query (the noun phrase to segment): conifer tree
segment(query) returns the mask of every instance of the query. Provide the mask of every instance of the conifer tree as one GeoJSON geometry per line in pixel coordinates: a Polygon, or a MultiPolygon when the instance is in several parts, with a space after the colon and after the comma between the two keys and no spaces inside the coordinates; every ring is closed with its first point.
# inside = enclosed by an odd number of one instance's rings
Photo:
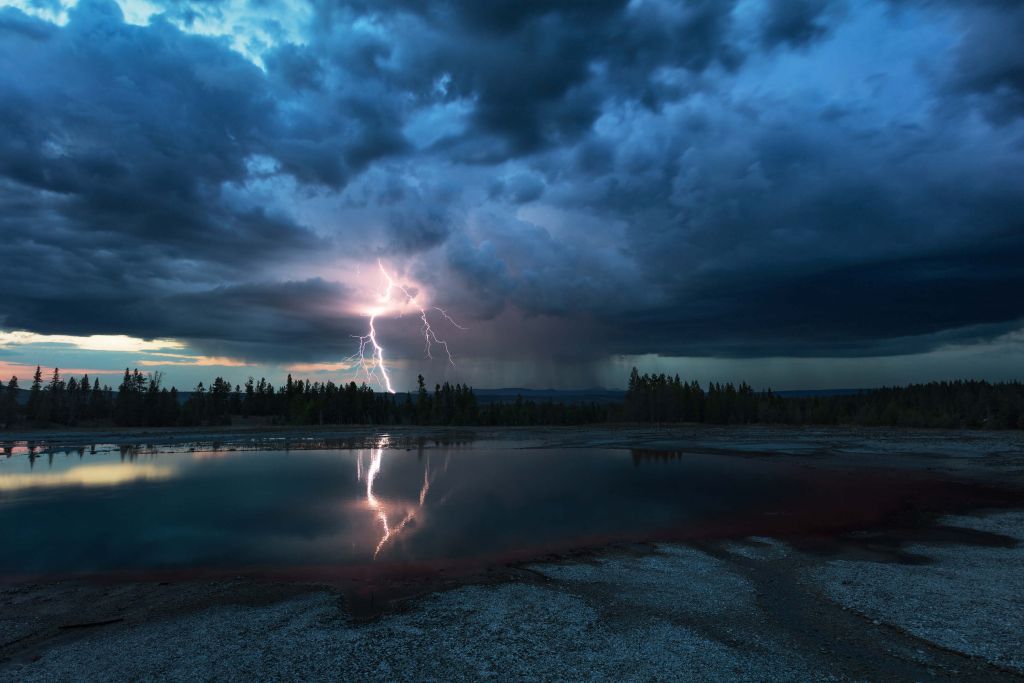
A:
{"type": "Polygon", "coordinates": [[[30,390],[30,394],[26,408],[26,412],[31,420],[37,421],[40,415],[42,399],[42,383],[41,368],[37,365],[33,378],[30,390]]]}

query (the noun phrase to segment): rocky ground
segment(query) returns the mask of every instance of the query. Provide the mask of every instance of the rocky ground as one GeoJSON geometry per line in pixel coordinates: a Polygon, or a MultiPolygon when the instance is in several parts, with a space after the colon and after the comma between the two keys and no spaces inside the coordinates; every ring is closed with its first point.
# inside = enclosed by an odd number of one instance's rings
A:
{"type": "Polygon", "coordinates": [[[770,539],[754,538],[695,546],[669,545],[620,547],[597,555],[509,569],[497,580],[479,581],[407,601],[369,620],[354,620],[338,592],[312,586],[225,582],[119,586],[59,585],[7,587],[0,595],[5,643],[0,649],[1,681],[146,680],[536,680],[597,679],[628,680],[1024,680],[1024,512],[1003,512],[990,516],[945,519],[946,527],[966,530],[966,543],[943,541],[905,544],[899,553],[864,551],[864,543],[827,556],[770,539]],[[95,612],[101,594],[106,606],[95,612]]]}

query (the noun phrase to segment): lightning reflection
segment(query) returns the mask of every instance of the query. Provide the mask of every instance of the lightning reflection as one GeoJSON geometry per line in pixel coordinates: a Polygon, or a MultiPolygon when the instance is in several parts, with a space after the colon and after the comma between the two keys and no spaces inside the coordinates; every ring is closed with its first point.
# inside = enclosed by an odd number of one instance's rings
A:
{"type": "Polygon", "coordinates": [[[384,501],[375,494],[374,487],[382,466],[384,453],[389,444],[388,436],[381,436],[369,453],[369,464],[364,468],[364,452],[360,451],[356,459],[357,481],[363,481],[365,476],[365,497],[367,506],[374,515],[382,534],[374,549],[373,558],[376,559],[389,543],[393,541],[418,517],[424,515],[424,508],[434,476],[431,466],[429,452],[425,457],[422,483],[418,497],[418,504],[414,506],[402,501],[384,501]]]}

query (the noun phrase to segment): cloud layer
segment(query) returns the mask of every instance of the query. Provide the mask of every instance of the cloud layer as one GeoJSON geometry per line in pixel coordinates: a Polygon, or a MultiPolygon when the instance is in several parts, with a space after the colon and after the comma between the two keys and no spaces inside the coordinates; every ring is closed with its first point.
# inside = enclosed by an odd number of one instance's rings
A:
{"type": "MultiPolygon", "coordinates": [[[[1024,32],[1024,6],[996,0],[891,0],[498,2],[405,0],[306,4],[166,1],[156,13],[106,0],[85,0],[41,18],[32,6],[0,8],[0,236],[5,272],[0,281],[0,329],[71,335],[114,334],[183,340],[202,354],[264,362],[333,362],[348,355],[377,282],[377,258],[471,329],[460,337],[460,353],[478,360],[554,357],[592,363],[616,354],[711,356],[863,356],[920,353],[951,343],[985,342],[1022,327],[1024,305],[1024,53],[1015,46],[1024,32]]],[[[417,358],[416,333],[393,324],[397,357],[417,358]]]]}

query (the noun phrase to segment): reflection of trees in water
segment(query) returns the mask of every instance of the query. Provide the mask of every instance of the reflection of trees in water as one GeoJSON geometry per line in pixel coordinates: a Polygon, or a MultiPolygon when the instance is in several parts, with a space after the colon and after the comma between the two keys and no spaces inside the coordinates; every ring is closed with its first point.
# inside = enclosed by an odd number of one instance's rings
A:
{"type": "MultiPolygon", "coordinates": [[[[156,445],[152,443],[97,443],[65,445],[51,445],[45,441],[0,441],[0,450],[5,458],[24,455],[32,461],[43,455],[66,455],[76,454],[82,457],[87,450],[91,456],[100,453],[118,453],[122,461],[133,461],[141,455],[155,455],[188,453],[198,458],[225,455],[240,451],[296,450],[301,451],[374,449],[382,437],[378,435],[361,435],[341,437],[276,437],[262,435],[255,438],[238,439],[187,440],[156,445]]],[[[451,431],[436,434],[429,437],[418,435],[387,435],[388,448],[419,449],[468,445],[475,440],[475,434],[467,431],[451,431]]]]}
{"type": "Polygon", "coordinates": [[[252,444],[257,449],[278,448],[282,447],[286,450],[343,450],[376,449],[382,439],[386,440],[387,448],[398,449],[424,448],[430,446],[436,447],[459,446],[471,443],[476,439],[472,432],[445,432],[428,437],[420,435],[362,435],[346,437],[319,437],[288,439],[279,444],[252,444]]]}
{"type": "Polygon", "coordinates": [[[638,466],[643,462],[647,461],[656,462],[668,462],[681,460],[685,454],[684,451],[675,450],[649,449],[633,448],[631,453],[634,464],[638,466]]]}
{"type": "MultiPolygon", "coordinates": [[[[375,548],[373,555],[374,559],[396,538],[412,524],[414,528],[417,520],[421,520],[425,513],[425,506],[431,486],[438,471],[431,467],[431,457],[429,450],[423,458],[423,477],[416,504],[400,499],[381,499],[374,493],[374,486],[382,467],[385,449],[393,447],[388,436],[381,436],[369,451],[369,464],[364,463],[366,451],[359,451],[356,458],[357,472],[357,480],[366,482],[366,501],[370,510],[374,513],[382,531],[382,535],[375,548]]],[[[450,454],[446,454],[442,472],[447,470],[450,454]]],[[[420,450],[424,440],[420,439],[420,450]]]]}
{"type": "Polygon", "coordinates": [[[5,457],[10,458],[15,455],[27,455],[32,462],[43,450],[43,446],[32,441],[15,441],[2,443],[2,449],[5,457]]]}
{"type": "MultiPolygon", "coordinates": [[[[140,455],[155,456],[164,452],[153,444],[139,445],[141,444],[121,444],[117,446],[122,462],[126,461],[133,462],[138,459],[140,455]]],[[[95,449],[91,452],[95,453],[95,449]]]]}

